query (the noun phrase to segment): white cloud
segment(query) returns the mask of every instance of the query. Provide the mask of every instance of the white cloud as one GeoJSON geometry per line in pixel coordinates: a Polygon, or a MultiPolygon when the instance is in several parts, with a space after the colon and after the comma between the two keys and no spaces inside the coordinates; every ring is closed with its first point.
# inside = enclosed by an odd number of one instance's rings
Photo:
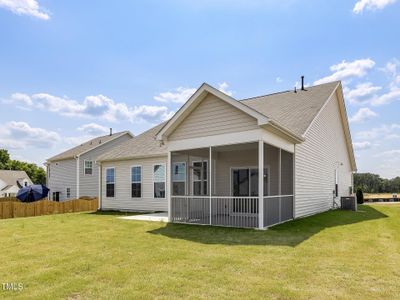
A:
{"type": "Polygon", "coordinates": [[[347,62],[344,60],[340,63],[331,66],[330,69],[333,73],[330,75],[320,79],[314,82],[315,85],[333,81],[341,80],[346,79],[352,77],[362,77],[366,75],[368,70],[372,69],[375,65],[374,61],[368,58],[364,59],[355,60],[351,62],[347,62]]]}
{"type": "Polygon", "coordinates": [[[366,107],[362,108],[361,108],[348,120],[351,122],[362,122],[367,120],[378,116],[377,113],[366,107]]]}
{"type": "Polygon", "coordinates": [[[362,141],[364,142],[353,142],[353,146],[355,150],[365,150],[371,148],[372,146],[371,142],[367,141],[362,141]]]}
{"type": "Polygon", "coordinates": [[[357,1],[353,9],[353,12],[357,14],[362,13],[365,9],[368,10],[373,10],[382,9],[386,7],[388,5],[396,2],[396,0],[361,0],[357,1]]]}
{"type": "Polygon", "coordinates": [[[394,86],[390,88],[389,92],[383,94],[375,97],[371,100],[371,104],[374,106],[378,106],[386,104],[388,104],[397,100],[400,100],[400,87],[396,87],[394,86]]]}
{"type": "Polygon", "coordinates": [[[169,102],[181,104],[185,102],[195,93],[196,89],[194,88],[189,88],[179,87],[175,89],[176,90],[161,93],[153,98],[155,99],[155,100],[160,102],[169,103],[169,102]]]}
{"type": "Polygon", "coordinates": [[[18,15],[27,15],[44,20],[49,20],[50,18],[49,14],[42,9],[39,5],[38,1],[34,0],[0,0],[0,7],[1,7],[5,8],[18,15]]]}
{"type": "Polygon", "coordinates": [[[395,138],[395,135],[400,134],[400,124],[392,123],[394,124],[388,124],[390,125],[385,124],[379,127],[376,127],[369,130],[363,131],[357,133],[356,136],[359,139],[365,140],[384,139],[391,139],[395,138]]]}
{"type": "Polygon", "coordinates": [[[60,141],[61,139],[58,133],[41,128],[31,127],[28,123],[24,122],[11,121],[5,124],[2,124],[0,132],[0,145],[7,148],[14,149],[24,149],[28,147],[43,148],[49,148],[53,147],[56,143],[60,141]]]}
{"type": "MultiPolygon", "coordinates": [[[[179,87],[171,91],[163,92],[154,97],[155,100],[160,102],[167,103],[173,103],[182,104],[186,102],[197,90],[196,88],[179,87]]],[[[229,88],[229,84],[225,82],[221,82],[223,83],[218,83],[218,90],[230,96],[232,96],[233,92],[228,89],[229,88]]]]}
{"type": "Polygon", "coordinates": [[[362,83],[357,85],[354,89],[351,89],[347,87],[344,88],[345,98],[345,99],[349,101],[350,104],[362,104],[367,102],[365,98],[374,94],[383,88],[379,86],[375,86],[370,82],[365,82],[367,83],[362,83]]]}
{"type": "Polygon", "coordinates": [[[397,156],[397,159],[399,159],[400,151],[400,149],[392,149],[394,150],[390,150],[379,153],[374,156],[377,157],[390,157],[397,156]]]}
{"type": "Polygon", "coordinates": [[[227,95],[231,96],[233,95],[233,91],[228,90],[229,86],[229,84],[225,82],[221,82],[223,83],[218,83],[218,90],[226,94],[227,95]]]}
{"type": "Polygon", "coordinates": [[[282,83],[283,81],[283,79],[279,77],[277,77],[276,80],[277,83],[282,83]]]}
{"type": "Polygon", "coordinates": [[[130,107],[125,103],[115,101],[103,95],[92,96],[88,96],[81,102],[67,98],[63,98],[44,93],[34,94],[30,96],[22,93],[16,93],[11,96],[10,102],[19,104],[23,102],[25,106],[52,112],[65,116],[75,117],[96,118],[112,122],[121,121],[139,122],[143,120],[154,122],[164,121],[170,117],[171,113],[166,106],[159,106],[143,105],[130,107]]]}
{"type": "Polygon", "coordinates": [[[78,130],[91,136],[96,136],[103,135],[109,132],[109,128],[103,126],[95,123],[88,123],[90,124],[85,124],[80,127],[78,127],[78,130]]]}

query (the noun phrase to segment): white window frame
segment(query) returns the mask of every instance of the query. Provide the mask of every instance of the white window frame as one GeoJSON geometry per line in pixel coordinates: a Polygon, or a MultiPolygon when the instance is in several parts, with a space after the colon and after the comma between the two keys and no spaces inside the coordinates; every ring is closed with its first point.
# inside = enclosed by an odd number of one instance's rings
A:
{"type": "Polygon", "coordinates": [[[191,171],[191,185],[192,189],[191,192],[193,197],[194,195],[194,183],[199,181],[202,182],[206,181],[207,183],[207,194],[198,196],[206,196],[209,194],[210,190],[209,177],[210,177],[209,166],[209,161],[207,160],[194,160],[196,161],[192,161],[191,166],[192,166],[191,171]],[[207,162],[207,169],[206,173],[207,175],[207,179],[205,180],[194,180],[194,164],[197,163],[204,163],[202,162],[207,162]]]}
{"type": "MultiPolygon", "coordinates": [[[[258,196],[251,196],[251,188],[250,190],[251,184],[251,175],[250,173],[251,169],[257,169],[258,171],[258,167],[256,166],[244,166],[236,167],[232,166],[234,167],[230,167],[230,196],[234,197],[233,194],[234,187],[233,186],[233,170],[245,169],[249,170],[249,195],[244,197],[260,197],[258,196]]],[[[267,174],[268,178],[267,182],[268,190],[267,188],[268,194],[269,195],[264,196],[263,194],[263,197],[269,196],[271,192],[270,188],[270,184],[271,180],[270,181],[271,176],[270,171],[270,166],[265,164],[264,169],[267,169],[267,174]]]]}
{"type": "MultiPolygon", "coordinates": [[[[167,195],[167,191],[166,174],[166,163],[156,163],[152,165],[152,177],[153,181],[152,186],[152,198],[155,199],[166,199],[167,195]],[[155,175],[154,171],[154,167],[158,165],[163,165],[164,167],[164,179],[165,195],[164,197],[159,197],[155,198],[154,193],[154,183],[156,183],[154,176],[155,175]]],[[[161,181],[157,181],[158,184],[161,181]]]]}
{"type": "Polygon", "coordinates": [[[71,196],[71,188],[67,187],[66,190],[66,197],[68,200],[71,196]]]}
{"type": "Polygon", "coordinates": [[[176,182],[183,182],[185,183],[184,186],[185,187],[184,192],[185,196],[187,193],[187,165],[188,165],[186,161],[179,161],[177,162],[172,162],[171,175],[171,180],[172,184],[171,189],[172,189],[171,194],[173,191],[173,183],[176,182]],[[173,180],[174,164],[185,164],[185,173],[184,180],[180,180],[176,181],[173,180]]]}
{"type": "Polygon", "coordinates": [[[93,164],[93,160],[84,160],[84,173],[83,171],[84,176],[92,176],[93,174],[93,169],[94,171],[93,164]],[[86,166],[86,162],[91,162],[91,168],[87,168],[86,166]],[[86,174],[86,169],[91,169],[91,174],[86,174]]]}
{"type": "Polygon", "coordinates": [[[115,198],[116,196],[116,168],[114,167],[106,167],[105,170],[105,198],[115,198]],[[112,197],[107,197],[107,170],[109,170],[110,169],[114,169],[114,183],[113,181],[114,187],[114,196],[112,197]]]}
{"type": "Polygon", "coordinates": [[[143,169],[142,165],[132,165],[130,168],[131,181],[130,190],[130,194],[132,199],[142,199],[143,197],[143,169]],[[141,185],[141,190],[140,197],[132,197],[132,183],[140,183],[141,185]],[[132,172],[134,167],[140,167],[140,182],[133,181],[132,178],[132,172]]]}

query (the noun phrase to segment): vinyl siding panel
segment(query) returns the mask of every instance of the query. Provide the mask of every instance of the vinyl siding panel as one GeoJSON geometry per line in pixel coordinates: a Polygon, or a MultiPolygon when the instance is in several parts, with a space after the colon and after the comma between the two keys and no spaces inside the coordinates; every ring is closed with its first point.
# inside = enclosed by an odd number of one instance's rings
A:
{"type": "MultiPolygon", "coordinates": [[[[168,211],[168,202],[167,198],[163,199],[153,198],[153,165],[161,163],[167,164],[167,155],[154,158],[149,158],[130,160],[111,162],[104,162],[102,165],[102,210],[120,210],[143,211],[168,211]],[[134,165],[142,165],[142,198],[131,198],[131,167],[134,165]],[[111,198],[106,197],[106,168],[113,167],[115,168],[115,197],[111,198]]],[[[168,184],[166,182],[166,188],[168,188],[168,184]]]]}
{"type": "Polygon", "coordinates": [[[296,174],[295,185],[296,194],[295,205],[295,216],[300,217],[331,209],[333,201],[333,191],[335,187],[335,170],[338,166],[339,178],[339,197],[336,199],[338,203],[341,196],[345,196],[349,194],[349,188],[352,184],[352,171],[339,108],[337,95],[334,94],[311,126],[305,137],[305,142],[296,146],[295,153],[295,170],[296,174]],[[339,168],[339,162],[343,163],[339,168]]]}
{"type": "Polygon", "coordinates": [[[80,156],[79,162],[80,166],[79,169],[80,177],[79,175],[80,185],[80,189],[79,193],[81,197],[86,196],[97,197],[99,188],[99,171],[98,167],[95,163],[96,159],[101,155],[109,151],[115,147],[128,140],[132,138],[127,134],[124,135],[109,142],[80,156]],[[93,161],[93,170],[92,175],[84,175],[84,161],[89,160],[93,161]]]}
{"type": "Polygon", "coordinates": [[[221,134],[226,133],[245,131],[259,128],[256,119],[248,115],[236,108],[226,103],[222,100],[215,96],[210,94],[198,105],[175,130],[169,137],[170,140],[177,140],[221,134]]]}
{"type": "Polygon", "coordinates": [[[48,177],[48,187],[50,190],[49,195],[52,200],[52,192],[60,192],[60,201],[66,200],[66,189],[69,188],[71,189],[71,195],[70,199],[75,199],[77,195],[76,192],[76,159],[70,159],[64,160],[49,163],[50,173],[50,177],[48,177]]]}

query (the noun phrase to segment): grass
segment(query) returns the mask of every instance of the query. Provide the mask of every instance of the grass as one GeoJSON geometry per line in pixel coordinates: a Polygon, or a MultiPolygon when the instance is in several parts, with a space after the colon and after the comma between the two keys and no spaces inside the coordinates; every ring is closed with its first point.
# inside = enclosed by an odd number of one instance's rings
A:
{"type": "Polygon", "coordinates": [[[397,298],[400,292],[400,205],[382,206],[360,206],[360,212],[332,211],[277,226],[266,231],[169,224],[118,219],[113,213],[80,213],[16,219],[0,220],[0,282],[24,283],[23,291],[0,291],[0,298],[43,299],[164,298],[168,299],[185,298],[203,299],[207,298],[230,299],[234,298],[301,299],[374,299],[397,298]]]}

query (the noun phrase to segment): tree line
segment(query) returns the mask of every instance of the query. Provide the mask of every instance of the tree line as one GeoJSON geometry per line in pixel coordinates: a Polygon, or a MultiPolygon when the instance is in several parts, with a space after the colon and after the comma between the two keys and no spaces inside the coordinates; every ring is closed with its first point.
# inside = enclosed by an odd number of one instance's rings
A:
{"type": "Polygon", "coordinates": [[[355,190],[360,189],[365,193],[396,193],[400,192],[400,178],[399,176],[392,179],[388,179],[382,178],[379,175],[370,173],[355,173],[354,176],[354,186],[355,190]]]}
{"type": "Polygon", "coordinates": [[[44,169],[40,167],[33,163],[29,163],[16,160],[12,160],[9,155],[8,150],[4,149],[0,149],[0,170],[14,170],[25,171],[30,178],[34,184],[46,184],[46,173],[44,169]]]}

